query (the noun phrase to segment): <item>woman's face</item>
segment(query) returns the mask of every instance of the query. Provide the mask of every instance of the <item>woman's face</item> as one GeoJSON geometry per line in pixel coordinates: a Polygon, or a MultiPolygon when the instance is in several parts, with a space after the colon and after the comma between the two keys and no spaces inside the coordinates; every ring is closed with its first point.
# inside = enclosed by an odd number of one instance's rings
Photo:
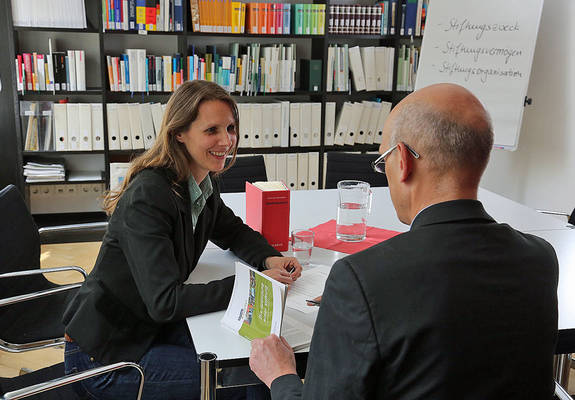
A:
{"type": "Polygon", "coordinates": [[[196,120],[192,123],[187,131],[179,134],[176,137],[179,142],[184,144],[192,159],[190,167],[192,174],[198,184],[206,177],[209,172],[216,172],[222,170],[225,165],[226,156],[233,152],[237,140],[237,136],[235,122],[231,108],[226,102],[218,100],[205,101],[200,104],[196,120]]]}

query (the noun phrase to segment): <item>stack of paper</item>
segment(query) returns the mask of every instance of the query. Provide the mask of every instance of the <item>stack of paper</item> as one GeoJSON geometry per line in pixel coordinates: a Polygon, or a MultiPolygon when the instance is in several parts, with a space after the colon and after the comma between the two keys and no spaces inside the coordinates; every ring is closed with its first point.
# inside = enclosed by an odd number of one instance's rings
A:
{"type": "Polygon", "coordinates": [[[85,29],[87,26],[84,0],[12,0],[12,13],[14,26],[45,27],[72,28],[85,29]]]}
{"type": "Polygon", "coordinates": [[[26,183],[50,182],[65,181],[65,168],[63,164],[52,164],[42,163],[28,162],[24,167],[24,176],[26,176],[26,183]]]}

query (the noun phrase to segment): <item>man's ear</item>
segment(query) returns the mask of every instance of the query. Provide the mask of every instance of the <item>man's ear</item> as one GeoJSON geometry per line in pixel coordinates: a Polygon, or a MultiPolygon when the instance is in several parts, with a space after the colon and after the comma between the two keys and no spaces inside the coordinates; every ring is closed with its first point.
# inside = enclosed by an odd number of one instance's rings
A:
{"type": "Polygon", "coordinates": [[[398,145],[397,150],[399,154],[400,160],[400,171],[399,169],[400,174],[399,179],[400,177],[400,182],[404,182],[408,180],[411,175],[413,171],[413,158],[409,152],[409,151],[403,142],[399,142],[398,145]]]}

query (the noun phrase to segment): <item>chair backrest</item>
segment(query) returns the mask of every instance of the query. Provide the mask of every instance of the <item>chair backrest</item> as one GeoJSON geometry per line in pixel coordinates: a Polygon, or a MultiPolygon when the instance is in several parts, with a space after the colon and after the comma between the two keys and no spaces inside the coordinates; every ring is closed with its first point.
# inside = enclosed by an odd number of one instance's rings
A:
{"type": "Polygon", "coordinates": [[[374,172],[370,164],[380,155],[376,154],[358,154],[339,152],[327,152],[326,181],[324,187],[327,189],[337,188],[337,183],[342,180],[359,180],[367,182],[373,187],[383,187],[388,186],[386,175],[374,172]]]}
{"type": "Polygon", "coordinates": [[[266,181],[267,179],[266,170],[263,155],[258,155],[254,156],[237,157],[234,165],[220,176],[220,190],[223,193],[238,192],[245,192],[245,182],[266,181]]]}
{"type": "MultiPolygon", "coordinates": [[[[40,245],[38,229],[32,217],[29,212],[22,196],[14,185],[9,185],[0,191],[0,273],[10,272],[40,268],[40,245]]],[[[16,283],[20,278],[0,279],[0,292],[2,298],[20,294],[21,290],[16,283]]],[[[44,288],[46,280],[42,275],[26,278],[27,291],[40,290],[44,288]]]]}

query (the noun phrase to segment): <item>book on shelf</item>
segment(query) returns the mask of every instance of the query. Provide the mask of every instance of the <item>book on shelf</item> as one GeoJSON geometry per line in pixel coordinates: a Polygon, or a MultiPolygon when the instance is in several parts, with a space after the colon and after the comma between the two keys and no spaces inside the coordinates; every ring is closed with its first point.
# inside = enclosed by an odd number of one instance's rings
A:
{"type": "Polygon", "coordinates": [[[235,263],[235,276],[233,292],[227,309],[221,321],[222,325],[233,332],[249,340],[266,337],[272,334],[283,336],[294,350],[298,350],[310,345],[313,328],[306,325],[299,320],[295,314],[288,315],[285,311],[285,307],[287,295],[287,286],[240,262],[235,263]]]}
{"type": "Polygon", "coordinates": [[[102,1],[102,21],[104,30],[167,32],[183,32],[183,0],[113,0],[113,1],[102,1]]]}
{"type": "Polygon", "coordinates": [[[58,0],[30,0],[26,1],[18,0],[11,0],[13,25],[19,27],[37,27],[60,28],[68,28],[85,29],[87,24],[84,0],[70,0],[66,1],[58,0]]]}
{"type": "Polygon", "coordinates": [[[382,29],[383,8],[379,5],[372,6],[360,5],[330,5],[330,17],[329,21],[328,32],[334,34],[360,34],[383,35],[385,34],[382,29]]]}
{"type": "Polygon", "coordinates": [[[411,45],[411,46],[402,45],[399,49],[397,67],[397,91],[414,91],[415,83],[417,72],[420,53],[420,48],[411,45]]]}

